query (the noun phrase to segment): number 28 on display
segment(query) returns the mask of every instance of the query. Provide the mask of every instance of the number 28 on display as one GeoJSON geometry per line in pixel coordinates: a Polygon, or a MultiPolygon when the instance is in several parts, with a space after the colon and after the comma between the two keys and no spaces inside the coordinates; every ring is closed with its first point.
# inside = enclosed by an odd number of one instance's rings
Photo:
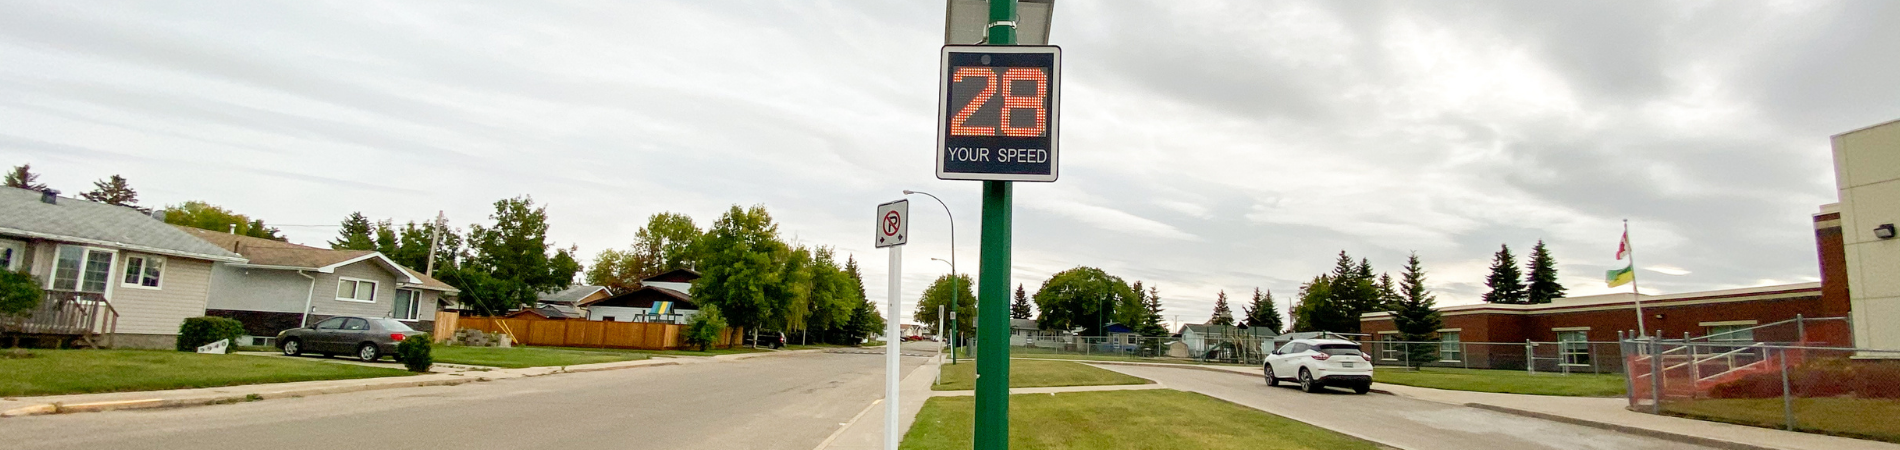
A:
{"type": "Polygon", "coordinates": [[[972,85],[981,80],[982,88],[950,118],[948,134],[957,136],[1043,137],[1048,131],[1048,74],[1044,69],[1020,67],[993,67],[963,66],[955,68],[951,82],[962,91],[961,87],[972,85]],[[992,121],[984,120],[992,115],[997,118],[992,126],[983,126],[992,121]],[[996,101],[1001,101],[999,110],[987,106],[996,101]],[[1033,112],[1033,124],[1028,117],[1017,114],[1033,112]]]}

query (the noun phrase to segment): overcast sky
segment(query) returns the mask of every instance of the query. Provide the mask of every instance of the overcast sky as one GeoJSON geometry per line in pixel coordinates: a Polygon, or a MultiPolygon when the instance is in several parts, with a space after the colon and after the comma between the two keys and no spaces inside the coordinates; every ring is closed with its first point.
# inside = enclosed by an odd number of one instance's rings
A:
{"type": "MultiPolygon", "coordinates": [[[[1646,293],[1673,293],[1819,280],[1810,215],[1835,198],[1828,136],[1900,118],[1900,1],[1426,2],[1064,1],[1057,3],[1050,42],[1063,47],[1060,182],[1017,185],[1014,280],[1033,291],[1052,273],[1084,264],[1159,287],[1171,321],[1202,322],[1222,289],[1239,305],[1258,286],[1285,301],[1344,250],[1394,275],[1408,251],[1421,255],[1441,304],[1477,303],[1491,254],[1506,243],[1522,256],[1538,239],[1549,243],[1572,295],[1602,294],[1623,219],[1629,219],[1646,293]]],[[[0,164],[31,163],[53,187],[77,194],[110,174],[127,176],[147,206],[202,200],[281,225],[293,242],[322,246],[347,213],[418,222],[444,211],[454,226],[485,221],[495,199],[527,194],[549,207],[552,240],[588,255],[627,245],[650,213],[682,211],[705,226],[730,205],[766,204],[788,237],[858,257],[874,301],[885,299],[886,255],[872,248],[875,206],[913,188],[938,194],[956,213],[962,270],[976,271],[980,183],[934,179],[938,59],[945,13],[942,1],[420,2],[209,1],[124,3],[5,1],[0,10],[0,164]]],[[[949,267],[929,260],[950,255],[946,222],[937,204],[919,196],[905,266],[906,304],[949,267]]]]}

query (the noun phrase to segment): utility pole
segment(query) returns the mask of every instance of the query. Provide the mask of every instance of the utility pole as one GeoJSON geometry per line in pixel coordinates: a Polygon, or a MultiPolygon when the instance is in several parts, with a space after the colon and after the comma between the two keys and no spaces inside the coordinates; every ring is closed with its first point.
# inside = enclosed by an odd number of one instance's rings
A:
{"type": "Polygon", "coordinates": [[[436,261],[436,253],[441,241],[441,232],[446,222],[445,214],[439,210],[437,219],[431,233],[431,246],[428,253],[428,259],[425,270],[425,274],[431,277],[435,276],[433,271],[436,261]]]}
{"type": "MultiPolygon", "coordinates": [[[[983,181],[978,304],[978,330],[977,367],[974,434],[974,449],[979,450],[1008,450],[1009,444],[1008,397],[1010,365],[1008,352],[1009,332],[1009,303],[1012,260],[1013,202],[1011,181],[983,181]]],[[[987,45],[1016,45],[1017,0],[990,0],[989,19],[986,35],[987,45]]]]}

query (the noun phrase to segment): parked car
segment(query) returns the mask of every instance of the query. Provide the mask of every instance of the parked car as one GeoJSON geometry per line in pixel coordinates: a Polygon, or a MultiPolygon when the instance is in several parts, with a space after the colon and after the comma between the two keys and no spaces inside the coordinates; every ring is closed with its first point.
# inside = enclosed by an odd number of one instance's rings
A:
{"type": "Polygon", "coordinates": [[[1348,387],[1358,394],[1364,394],[1370,391],[1373,369],[1370,358],[1360,350],[1359,344],[1350,341],[1334,339],[1297,339],[1268,354],[1263,365],[1264,375],[1269,386],[1276,386],[1282,381],[1295,381],[1303,391],[1311,393],[1320,391],[1327,386],[1348,387]]]}
{"type": "Polygon", "coordinates": [[[338,354],[353,354],[362,361],[375,361],[386,355],[395,354],[396,345],[411,335],[424,334],[395,319],[345,316],[331,318],[305,328],[296,328],[280,332],[276,340],[277,346],[285,355],[296,356],[306,353],[316,353],[327,357],[338,354]]]}

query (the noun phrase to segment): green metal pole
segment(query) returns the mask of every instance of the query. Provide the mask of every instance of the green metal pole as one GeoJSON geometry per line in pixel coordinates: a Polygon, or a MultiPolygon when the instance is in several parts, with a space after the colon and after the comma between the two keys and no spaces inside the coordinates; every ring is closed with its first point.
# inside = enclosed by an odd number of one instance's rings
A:
{"type": "MultiPolygon", "coordinates": [[[[1009,310],[1013,206],[1011,181],[983,181],[983,192],[978,301],[978,336],[974,437],[973,441],[975,450],[1007,450],[1009,446],[1008,395],[1010,365],[1008,350],[1010,321],[1009,310]]],[[[1016,0],[991,0],[986,42],[990,45],[1016,45],[1016,0]]]]}

